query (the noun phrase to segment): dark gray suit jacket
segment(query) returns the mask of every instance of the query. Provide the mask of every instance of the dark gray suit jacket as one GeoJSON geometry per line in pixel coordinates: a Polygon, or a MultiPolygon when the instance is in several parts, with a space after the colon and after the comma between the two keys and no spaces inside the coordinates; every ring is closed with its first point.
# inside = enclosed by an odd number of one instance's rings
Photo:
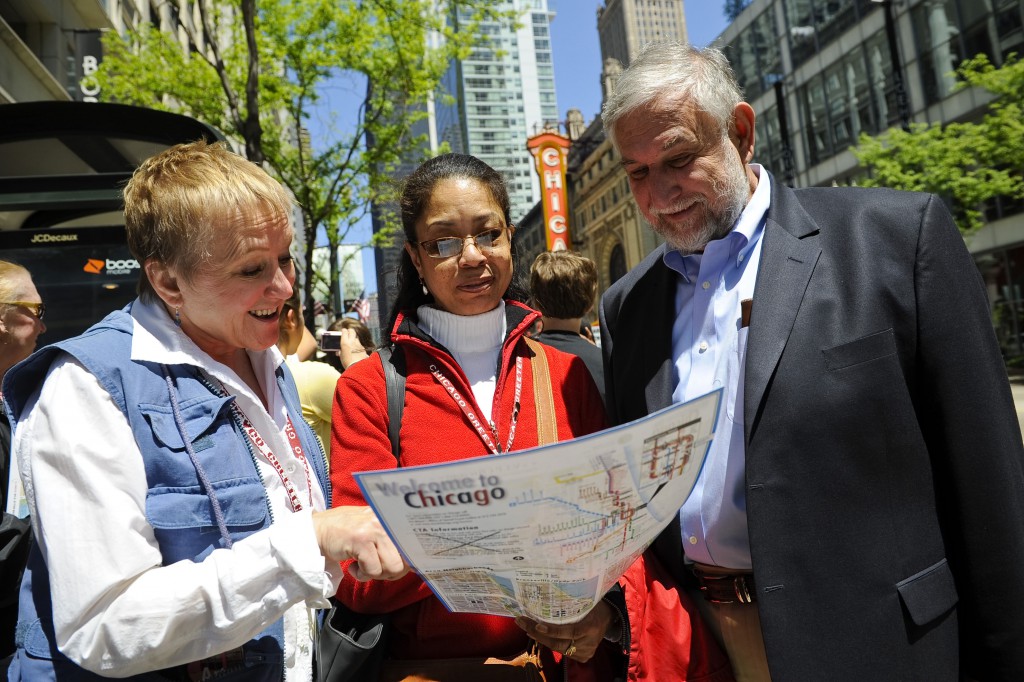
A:
{"type": "MultiPolygon", "coordinates": [[[[774,682],[915,680],[937,682],[969,674],[980,680],[1024,680],[1024,454],[1017,418],[979,273],[941,200],[929,195],[849,188],[788,189],[774,180],[748,336],[743,402],[748,526],[765,646],[774,682]]],[[[600,310],[609,414],[614,424],[630,421],[670,404],[675,381],[670,339],[676,276],[662,262],[663,246],[606,292],[600,310]]],[[[656,542],[655,552],[681,582],[686,578],[677,523],[656,542]]]]}

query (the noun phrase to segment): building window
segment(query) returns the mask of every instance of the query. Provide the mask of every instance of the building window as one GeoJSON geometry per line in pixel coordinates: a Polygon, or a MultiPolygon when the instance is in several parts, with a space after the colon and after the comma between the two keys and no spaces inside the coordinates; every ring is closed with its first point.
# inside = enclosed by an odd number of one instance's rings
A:
{"type": "Polygon", "coordinates": [[[749,27],[740,33],[734,42],[725,47],[725,52],[734,70],[738,83],[743,90],[747,99],[752,101],[771,88],[775,80],[782,77],[781,57],[778,44],[774,10],[770,8],[758,16],[749,27]]]}
{"type": "Polygon", "coordinates": [[[779,177],[783,177],[785,172],[785,165],[779,121],[777,108],[773,106],[760,113],[755,122],[757,134],[755,139],[759,139],[757,160],[762,163],[779,177]]]}
{"type": "Polygon", "coordinates": [[[937,102],[950,94],[955,80],[950,74],[964,59],[984,53],[998,67],[1011,52],[1020,52],[1024,46],[1024,26],[1022,22],[1022,8],[1019,0],[993,0],[993,2],[979,3],[972,0],[937,0],[919,5],[912,10],[912,23],[918,50],[921,77],[927,104],[937,102]]]}
{"type": "Polygon", "coordinates": [[[814,25],[813,8],[811,0],[785,0],[784,10],[787,21],[787,29],[791,55],[794,67],[804,62],[817,51],[817,46],[814,25]]]}
{"type": "Polygon", "coordinates": [[[1024,14],[1024,3],[1012,0],[999,0],[995,18],[996,34],[999,45],[999,51],[1003,62],[1010,53],[1024,54],[1024,14]]]}
{"type": "Polygon", "coordinates": [[[861,132],[875,132],[877,128],[874,123],[871,102],[871,95],[862,51],[858,49],[825,72],[826,93],[829,109],[834,149],[842,149],[856,143],[861,132]]]}
{"type": "Polygon", "coordinates": [[[880,4],[871,0],[785,0],[784,8],[787,24],[787,31],[794,68],[802,64],[857,23],[871,12],[881,8],[880,4]]]}
{"type": "Polygon", "coordinates": [[[624,249],[621,244],[616,244],[613,248],[609,258],[609,284],[613,284],[627,273],[627,267],[624,249]]]}
{"type": "Polygon", "coordinates": [[[816,0],[816,25],[819,45],[824,46],[835,40],[844,32],[856,24],[858,20],[857,0],[816,0]]]}
{"type": "Polygon", "coordinates": [[[946,0],[946,2],[931,2],[915,8],[912,14],[912,21],[919,54],[919,67],[926,103],[931,104],[943,99],[950,94],[956,82],[952,74],[956,67],[964,58],[961,42],[953,37],[960,33],[956,23],[956,9],[953,0],[946,0]]]}
{"type": "Polygon", "coordinates": [[[899,112],[894,79],[892,69],[892,61],[885,36],[880,34],[873,37],[866,42],[864,46],[866,63],[868,68],[868,77],[874,116],[874,132],[879,132],[897,124],[899,117],[899,112]]]}
{"type": "Polygon", "coordinates": [[[804,112],[804,121],[806,126],[805,135],[807,147],[807,164],[813,166],[832,155],[829,130],[829,124],[826,106],[825,91],[823,76],[819,75],[811,79],[800,91],[799,100],[804,112]]]}

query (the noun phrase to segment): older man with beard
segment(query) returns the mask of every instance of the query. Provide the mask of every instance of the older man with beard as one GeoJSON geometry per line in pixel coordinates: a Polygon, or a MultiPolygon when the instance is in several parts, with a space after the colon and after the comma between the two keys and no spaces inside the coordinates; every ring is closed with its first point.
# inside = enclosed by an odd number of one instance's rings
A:
{"type": "Polygon", "coordinates": [[[942,200],[931,195],[851,188],[789,189],[754,163],[755,113],[742,97],[725,58],[719,51],[665,43],[648,46],[622,74],[603,111],[604,127],[621,156],[639,209],[667,243],[607,291],[600,308],[608,408],[613,422],[624,422],[721,387],[724,400],[713,444],[694,490],[653,549],[683,588],[701,595],[700,606],[741,681],[1022,680],[1024,664],[1024,453],[1014,407],[978,272],[942,200]]]}

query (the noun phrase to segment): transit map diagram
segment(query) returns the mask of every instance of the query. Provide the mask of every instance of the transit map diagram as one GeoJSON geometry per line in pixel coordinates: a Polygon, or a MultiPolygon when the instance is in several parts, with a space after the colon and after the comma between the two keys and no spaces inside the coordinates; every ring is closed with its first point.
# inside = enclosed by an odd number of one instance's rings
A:
{"type": "Polygon", "coordinates": [[[450,610],[514,616],[520,614],[550,622],[572,622],[584,616],[667,525],[693,488],[714,432],[721,392],[715,391],[692,401],[675,405],[631,423],[582,438],[504,455],[476,458],[436,465],[355,474],[360,487],[406,558],[450,610]]]}

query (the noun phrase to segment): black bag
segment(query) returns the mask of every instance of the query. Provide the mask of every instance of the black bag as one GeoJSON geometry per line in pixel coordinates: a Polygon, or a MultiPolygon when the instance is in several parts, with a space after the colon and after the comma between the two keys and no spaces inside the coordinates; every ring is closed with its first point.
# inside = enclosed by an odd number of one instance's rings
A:
{"type": "Polygon", "coordinates": [[[332,600],[333,606],[327,613],[319,636],[317,674],[318,682],[374,681],[378,679],[387,647],[387,637],[390,614],[359,614],[332,600]]]}
{"type": "MultiPolygon", "coordinates": [[[[332,606],[325,615],[317,647],[317,682],[378,681],[387,648],[390,614],[361,614],[353,611],[333,599],[332,606]]],[[[384,347],[377,352],[385,373],[389,420],[388,431],[392,452],[398,463],[400,455],[399,433],[404,405],[405,389],[405,374],[404,357],[400,351],[392,354],[391,349],[384,347]]]]}

